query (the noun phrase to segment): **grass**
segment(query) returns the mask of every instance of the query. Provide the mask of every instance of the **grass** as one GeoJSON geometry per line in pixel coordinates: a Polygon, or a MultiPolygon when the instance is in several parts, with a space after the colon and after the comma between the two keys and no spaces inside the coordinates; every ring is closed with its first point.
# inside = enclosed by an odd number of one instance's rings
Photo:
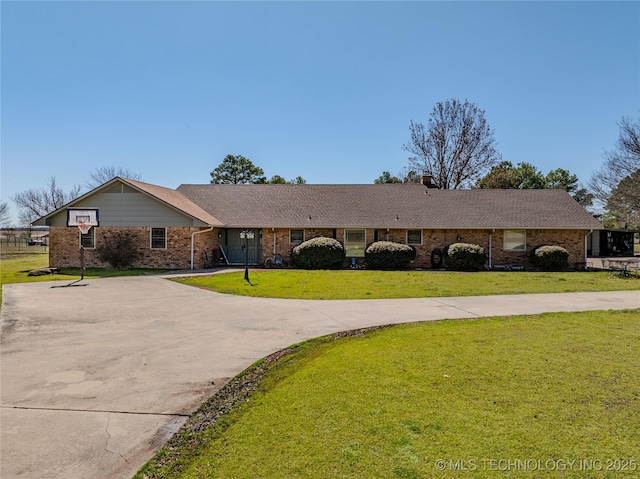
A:
{"type": "Polygon", "coordinates": [[[272,364],[251,396],[242,398],[232,410],[207,429],[199,428],[193,417],[135,478],[219,478],[240,477],[263,478],[425,478],[429,477],[530,478],[639,477],[640,367],[636,357],[640,344],[640,310],[617,312],[558,313],[535,316],[435,322],[397,326],[342,339],[323,338],[298,345],[292,354],[272,364]],[[506,462],[542,466],[537,470],[504,466],[506,462]],[[574,461],[573,466],[550,470],[566,461],[574,461]]]}
{"type": "Polygon", "coordinates": [[[526,272],[482,272],[472,273],[450,272],[393,272],[341,270],[335,271],[267,270],[250,272],[251,285],[245,282],[243,272],[188,278],[176,280],[182,283],[209,289],[223,293],[250,296],[297,299],[364,299],[466,296],[506,294],[557,293],[568,292],[628,290],[640,290],[640,281],[636,278],[623,278],[603,272],[536,273],[526,272]]]}
{"type": "Polygon", "coordinates": [[[34,277],[28,277],[26,273],[30,270],[40,268],[46,267],[48,263],[48,252],[27,252],[20,254],[17,253],[7,254],[3,247],[0,259],[0,284],[5,284],[31,281],[35,279],[34,277]]]}

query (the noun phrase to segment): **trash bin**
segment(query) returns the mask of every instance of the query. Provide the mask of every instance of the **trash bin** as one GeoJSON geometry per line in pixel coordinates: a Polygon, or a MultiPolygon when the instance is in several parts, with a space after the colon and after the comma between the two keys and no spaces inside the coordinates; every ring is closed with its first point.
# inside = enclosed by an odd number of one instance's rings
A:
{"type": "Polygon", "coordinates": [[[440,248],[435,248],[432,250],[431,257],[431,265],[433,269],[440,269],[442,266],[443,261],[442,252],[440,248]]]}

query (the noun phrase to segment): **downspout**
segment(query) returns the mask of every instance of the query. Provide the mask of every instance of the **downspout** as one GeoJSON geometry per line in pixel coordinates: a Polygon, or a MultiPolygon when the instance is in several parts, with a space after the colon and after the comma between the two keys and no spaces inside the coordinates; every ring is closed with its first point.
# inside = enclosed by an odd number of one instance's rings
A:
{"type": "Polygon", "coordinates": [[[489,247],[488,262],[489,270],[493,269],[492,268],[492,231],[490,231],[489,234],[489,247]]]}
{"type": "Polygon", "coordinates": [[[273,239],[273,258],[277,257],[276,256],[276,239],[275,228],[272,227],[273,239]]]}
{"type": "Polygon", "coordinates": [[[191,250],[190,259],[191,257],[190,268],[192,270],[194,270],[194,251],[195,235],[208,232],[213,231],[214,227],[213,226],[209,228],[204,230],[193,232],[191,235],[191,250]]]}

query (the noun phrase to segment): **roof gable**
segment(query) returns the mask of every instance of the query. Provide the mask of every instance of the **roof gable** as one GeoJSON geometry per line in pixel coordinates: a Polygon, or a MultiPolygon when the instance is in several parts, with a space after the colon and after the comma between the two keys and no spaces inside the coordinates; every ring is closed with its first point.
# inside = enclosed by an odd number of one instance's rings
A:
{"type": "Polygon", "coordinates": [[[144,225],[153,227],[155,221],[159,226],[166,222],[176,222],[176,225],[213,226],[219,226],[223,225],[217,219],[177,191],[138,181],[117,177],[79,197],[51,213],[35,221],[33,225],[48,225],[59,226],[66,225],[66,210],[71,207],[95,207],[102,206],[100,215],[101,225],[122,226],[144,225]],[[121,193],[122,199],[112,193],[121,193]]]}

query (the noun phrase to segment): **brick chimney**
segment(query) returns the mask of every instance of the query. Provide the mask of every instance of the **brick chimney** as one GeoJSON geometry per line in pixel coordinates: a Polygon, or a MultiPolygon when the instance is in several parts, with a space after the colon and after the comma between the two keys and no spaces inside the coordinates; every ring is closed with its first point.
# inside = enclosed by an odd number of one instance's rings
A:
{"type": "Polygon", "coordinates": [[[437,188],[437,185],[434,183],[432,175],[425,174],[421,176],[421,183],[428,188],[437,188]]]}

